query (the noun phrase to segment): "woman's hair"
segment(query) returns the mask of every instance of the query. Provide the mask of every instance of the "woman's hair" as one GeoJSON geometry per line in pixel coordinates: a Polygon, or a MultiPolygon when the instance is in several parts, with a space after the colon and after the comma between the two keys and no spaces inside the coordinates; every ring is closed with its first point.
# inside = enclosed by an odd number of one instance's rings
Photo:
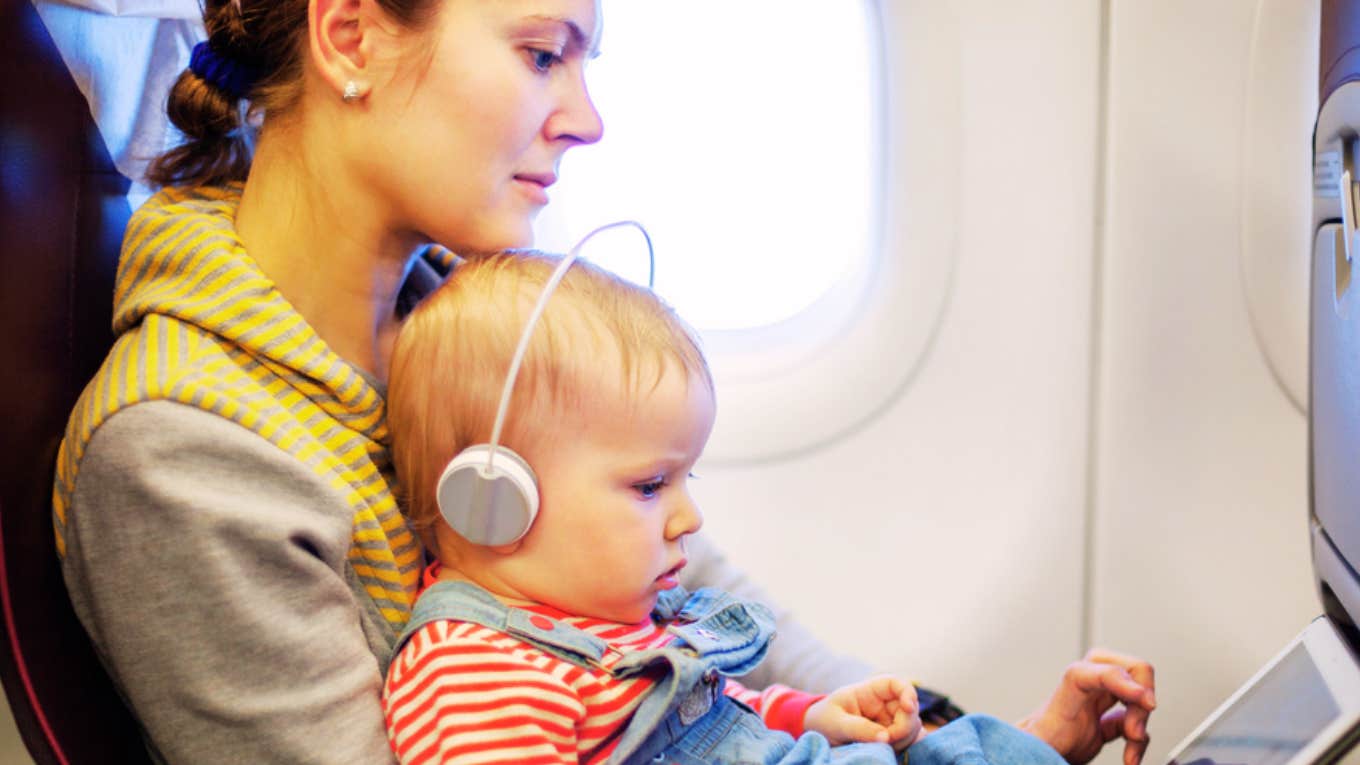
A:
{"type": "MultiPolygon", "coordinates": [[[[403,505],[414,529],[431,545],[430,529],[439,516],[434,488],[447,462],[465,447],[489,440],[509,365],[529,315],[560,258],[521,251],[474,257],[457,265],[448,280],[409,315],[394,348],[387,400],[387,419],[403,505]]],[[[634,405],[639,395],[653,389],[669,370],[680,370],[713,392],[711,375],[692,330],[655,294],[584,261],[576,261],[555,290],[535,327],[515,385],[500,443],[521,452],[525,441],[553,436],[534,426],[552,428],[573,423],[570,418],[590,396],[623,394],[622,406],[634,405]],[[603,374],[621,370],[617,388],[610,388],[603,374]]]]}
{"type": "MultiPolygon", "coordinates": [[[[308,0],[202,0],[207,43],[215,59],[246,74],[244,92],[237,95],[207,80],[190,68],[181,73],[171,90],[166,107],[168,118],[184,136],[184,142],[153,160],[146,177],[154,185],[217,185],[246,179],[251,161],[251,124],[257,116],[278,116],[291,110],[300,98],[307,39],[308,0]]],[[[411,30],[420,30],[432,17],[441,0],[375,0],[394,21],[411,30]]]]}

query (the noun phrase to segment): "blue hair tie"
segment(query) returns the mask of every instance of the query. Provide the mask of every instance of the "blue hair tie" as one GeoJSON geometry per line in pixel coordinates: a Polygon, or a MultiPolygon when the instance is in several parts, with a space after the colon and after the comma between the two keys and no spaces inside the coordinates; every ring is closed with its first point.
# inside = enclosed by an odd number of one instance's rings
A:
{"type": "Polygon", "coordinates": [[[204,40],[194,46],[188,68],[201,78],[234,99],[243,99],[257,79],[257,73],[250,67],[235,59],[221,55],[210,46],[208,41],[204,40]]]}

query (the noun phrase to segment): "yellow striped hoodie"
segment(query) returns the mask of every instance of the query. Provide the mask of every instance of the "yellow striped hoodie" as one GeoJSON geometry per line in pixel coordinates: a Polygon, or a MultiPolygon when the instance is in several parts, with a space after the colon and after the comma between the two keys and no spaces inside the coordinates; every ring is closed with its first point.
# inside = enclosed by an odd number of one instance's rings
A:
{"type": "MultiPolygon", "coordinates": [[[[347,556],[357,596],[371,598],[392,628],[399,632],[409,616],[421,563],[419,544],[406,525],[394,500],[382,395],[368,379],[328,347],[245,253],[233,225],[241,188],[165,189],[140,208],[129,223],[116,280],[113,326],[117,339],[103,366],[85,390],[71,416],[59,454],[53,497],[57,552],[66,556],[68,522],[83,509],[72,503],[85,450],[95,432],[114,415],[144,402],[172,401],[210,413],[254,432],[344,496],[352,513],[352,542],[347,556]]],[[[433,257],[450,258],[446,250],[433,257]]]]}

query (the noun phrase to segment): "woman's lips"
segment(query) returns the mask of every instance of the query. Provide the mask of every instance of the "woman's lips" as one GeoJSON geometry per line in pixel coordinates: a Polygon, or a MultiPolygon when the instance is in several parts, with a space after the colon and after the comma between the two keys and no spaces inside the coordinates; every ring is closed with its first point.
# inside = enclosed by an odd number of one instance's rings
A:
{"type": "Polygon", "coordinates": [[[540,205],[548,202],[547,188],[556,183],[556,176],[550,172],[543,174],[521,174],[514,176],[515,184],[533,201],[540,205]]]}

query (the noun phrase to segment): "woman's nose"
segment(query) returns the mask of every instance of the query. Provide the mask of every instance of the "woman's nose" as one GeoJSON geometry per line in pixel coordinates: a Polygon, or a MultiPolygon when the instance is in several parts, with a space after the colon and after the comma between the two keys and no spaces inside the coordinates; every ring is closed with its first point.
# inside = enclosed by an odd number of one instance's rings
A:
{"type": "Polygon", "coordinates": [[[564,95],[559,109],[550,116],[545,128],[549,140],[565,139],[582,144],[592,144],[599,141],[603,134],[603,122],[591,99],[583,77],[582,77],[575,80],[564,95]]]}

